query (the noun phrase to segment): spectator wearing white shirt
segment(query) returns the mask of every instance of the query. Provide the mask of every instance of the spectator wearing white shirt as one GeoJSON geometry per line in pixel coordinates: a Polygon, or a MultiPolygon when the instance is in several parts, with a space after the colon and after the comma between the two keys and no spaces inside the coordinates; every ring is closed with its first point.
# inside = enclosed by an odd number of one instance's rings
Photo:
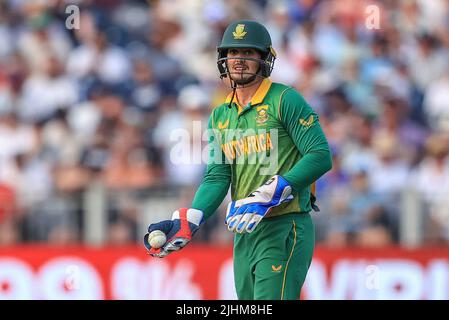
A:
{"type": "Polygon", "coordinates": [[[55,116],[58,109],[66,109],[78,101],[78,87],[77,83],[68,77],[63,67],[57,58],[51,56],[45,62],[43,72],[33,74],[27,78],[22,87],[21,94],[19,100],[19,113],[22,119],[26,121],[37,122],[48,120],[55,116]]]}
{"type": "Polygon", "coordinates": [[[449,132],[449,68],[448,67],[445,75],[430,84],[425,92],[423,107],[424,107],[424,113],[427,117],[430,126],[436,130],[441,130],[449,132]]]}
{"type": "Polygon", "coordinates": [[[125,51],[121,48],[109,42],[105,32],[97,27],[94,18],[88,11],[81,15],[81,25],[79,30],[75,33],[82,44],[75,48],[70,54],[67,63],[67,72],[78,79],[93,77],[97,78],[106,83],[111,84],[123,83],[129,78],[131,70],[131,65],[130,60],[125,51]]]}
{"type": "Polygon", "coordinates": [[[449,241],[449,133],[435,133],[428,138],[426,142],[426,153],[423,161],[411,172],[409,185],[412,186],[422,195],[424,207],[429,215],[430,220],[428,220],[430,229],[426,229],[425,238],[429,241],[449,241]]]}

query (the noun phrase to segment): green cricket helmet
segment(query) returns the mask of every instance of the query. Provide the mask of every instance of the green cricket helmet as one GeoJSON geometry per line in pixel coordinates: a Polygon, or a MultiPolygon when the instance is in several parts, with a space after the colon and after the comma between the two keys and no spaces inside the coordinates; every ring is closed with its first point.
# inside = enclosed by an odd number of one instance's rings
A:
{"type": "Polygon", "coordinates": [[[229,71],[226,62],[228,60],[227,55],[228,49],[235,48],[250,48],[258,50],[261,54],[261,59],[241,58],[244,60],[257,60],[260,64],[259,75],[265,78],[270,76],[273,68],[276,57],[276,53],[272,47],[272,43],[270,35],[266,28],[261,24],[255,21],[245,20],[232,22],[225,30],[221,43],[217,48],[218,54],[218,58],[217,63],[221,78],[228,77],[229,71]]]}

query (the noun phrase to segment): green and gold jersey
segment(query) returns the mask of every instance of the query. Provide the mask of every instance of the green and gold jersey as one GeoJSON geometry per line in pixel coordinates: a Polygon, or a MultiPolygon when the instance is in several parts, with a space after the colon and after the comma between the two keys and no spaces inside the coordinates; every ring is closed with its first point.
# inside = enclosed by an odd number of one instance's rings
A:
{"type": "Polygon", "coordinates": [[[206,218],[211,214],[210,210],[216,210],[231,184],[231,195],[233,200],[244,198],[264,183],[272,176],[277,174],[283,176],[293,187],[294,200],[272,209],[268,216],[275,216],[293,212],[309,212],[311,208],[310,194],[313,183],[332,166],[328,143],[320,127],[317,115],[298,92],[290,87],[264,79],[251,100],[246,106],[241,106],[234,102],[229,106],[231,95],[229,95],[225,102],[213,110],[208,124],[212,132],[210,140],[210,159],[205,177],[194,199],[192,207],[206,211],[206,218]],[[207,194],[213,192],[212,196],[207,194]]]}

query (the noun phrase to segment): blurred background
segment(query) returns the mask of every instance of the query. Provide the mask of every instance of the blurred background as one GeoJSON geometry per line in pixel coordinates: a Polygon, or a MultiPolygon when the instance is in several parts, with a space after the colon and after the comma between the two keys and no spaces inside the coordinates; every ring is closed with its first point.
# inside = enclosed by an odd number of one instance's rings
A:
{"type": "MultiPolygon", "coordinates": [[[[169,138],[174,129],[181,128],[193,133],[192,121],[199,121],[206,129],[209,112],[224,99],[229,90],[218,78],[216,47],[227,24],[236,19],[254,19],[267,26],[278,54],[271,80],[296,87],[318,114],[333,153],[334,168],[317,182],[317,195],[320,212],[313,215],[316,225],[318,248],[373,248],[447,246],[449,242],[449,0],[393,0],[375,1],[353,0],[210,0],[107,0],[89,1],[37,0],[2,0],[0,4],[0,246],[7,247],[26,244],[102,246],[140,245],[148,224],[171,216],[171,212],[181,206],[189,206],[205,170],[204,164],[191,164],[192,153],[183,153],[183,164],[174,164],[169,158],[174,143],[169,138]],[[72,11],[66,11],[70,4],[79,9],[79,19],[70,20],[72,11]]],[[[223,227],[224,209],[223,205],[195,237],[194,242],[216,247],[232,245],[232,235],[223,227]]]]}

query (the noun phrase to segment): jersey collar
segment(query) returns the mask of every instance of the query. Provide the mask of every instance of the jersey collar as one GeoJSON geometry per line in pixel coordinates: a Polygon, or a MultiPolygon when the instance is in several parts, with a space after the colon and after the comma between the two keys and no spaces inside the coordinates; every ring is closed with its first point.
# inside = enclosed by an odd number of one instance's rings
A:
{"type": "MultiPolygon", "coordinates": [[[[249,105],[253,106],[262,103],[271,86],[272,83],[270,79],[266,78],[261,82],[261,83],[252,98],[249,105]]],[[[231,101],[232,93],[232,91],[227,97],[225,103],[229,103],[231,101]]]]}

